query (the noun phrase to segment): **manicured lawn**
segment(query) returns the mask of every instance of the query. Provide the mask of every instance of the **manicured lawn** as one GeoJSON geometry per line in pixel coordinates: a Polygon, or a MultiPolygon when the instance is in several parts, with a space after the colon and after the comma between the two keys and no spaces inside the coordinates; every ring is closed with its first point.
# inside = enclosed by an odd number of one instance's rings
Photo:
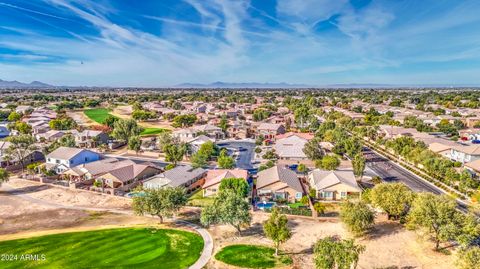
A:
{"type": "Polygon", "coordinates": [[[188,205],[192,206],[203,207],[210,205],[213,203],[213,197],[203,197],[203,190],[199,190],[191,195],[188,200],[188,205]]]}
{"type": "Polygon", "coordinates": [[[285,255],[280,255],[277,257],[274,256],[274,249],[269,247],[250,245],[233,245],[222,248],[215,256],[214,258],[227,264],[233,265],[245,268],[273,268],[279,266],[283,266],[291,264],[292,262],[291,258],[285,255]]]}
{"type": "Polygon", "coordinates": [[[295,203],[290,203],[287,205],[291,208],[295,208],[304,207],[306,206],[302,203],[299,202],[295,203]]]}
{"type": "Polygon", "coordinates": [[[98,123],[103,124],[107,117],[111,115],[109,114],[110,110],[105,108],[104,108],[93,108],[95,109],[90,109],[84,110],[84,114],[89,118],[94,121],[98,123]]]}
{"type": "Polygon", "coordinates": [[[144,130],[139,134],[143,136],[154,135],[159,134],[164,132],[168,130],[161,128],[144,128],[144,130]]]}
{"type": "Polygon", "coordinates": [[[0,261],[0,268],[114,268],[186,268],[198,259],[203,248],[203,241],[201,237],[194,233],[178,230],[146,228],[124,228],[59,234],[0,242],[0,254],[18,254],[16,261],[0,261]],[[22,254],[44,255],[45,261],[30,261],[20,260],[22,254]]]}

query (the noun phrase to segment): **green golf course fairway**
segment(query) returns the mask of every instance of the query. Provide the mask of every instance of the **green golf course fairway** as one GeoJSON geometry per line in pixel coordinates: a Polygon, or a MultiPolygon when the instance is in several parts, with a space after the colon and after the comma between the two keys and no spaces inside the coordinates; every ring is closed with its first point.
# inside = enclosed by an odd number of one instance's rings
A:
{"type": "Polygon", "coordinates": [[[2,257],[0,268],[114,268],[166,268],[170,269],[185,268],[191,265],[199,258],[203,248],[203,239],[195,233],[184,231],[168,229],[140,228],[122,228],[102,230],[57,234],[0,242],[0,253],[2,257]],[[30,261],[20,260],[28,254],[37,255],[41,260],[41,254],[46,258],[42,261],[30,261]],[[16,261],[6,261],[4,255],[10,254],[10,259],[17,255],[16,261]]]}
{"type": "Polygon", "coordinates": [[[286,266],[291,264],[292,260],[289,256],[285,255],[274,256],[275,249],[269,247],[252,245],[232,245],[222,248],[215,256],[214,258],[227,264],[233,265],[244,268],[270,268],[286,266]]]}
{"type": "Polygon", "coordinates": [[[108,113],[110,112],[110,110],[105,108],[93,108],[95,109],[90,109],[84,110],[84,114],[89,118],[94,121],[98,123],[103,124],[108,117],[112,115],[108,113]]]}

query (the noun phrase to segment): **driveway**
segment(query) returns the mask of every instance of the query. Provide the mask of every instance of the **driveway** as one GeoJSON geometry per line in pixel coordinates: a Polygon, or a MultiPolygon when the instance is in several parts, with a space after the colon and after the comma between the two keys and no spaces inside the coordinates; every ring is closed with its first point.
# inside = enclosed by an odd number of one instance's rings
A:
{"type": "Polygon", "coordinates": [[[241,148],[243,149],[239,152],[239,156],[236,160],[236,167],[242,169],[251,170],[255,169],[252,164],[252,160],[254,156],[254,150],[256,146],[254,142],[247,141],[243,140],[238,141],[236,140],[223,140],[225,141],[220,141],[216,144],[220,147],[235,149],[237,150],[241,148]]]}

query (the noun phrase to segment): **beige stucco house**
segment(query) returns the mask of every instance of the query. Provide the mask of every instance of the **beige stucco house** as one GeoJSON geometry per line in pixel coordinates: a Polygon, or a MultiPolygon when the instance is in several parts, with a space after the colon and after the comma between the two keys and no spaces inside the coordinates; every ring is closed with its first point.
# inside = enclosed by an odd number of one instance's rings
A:
{"type": "Polygon", "coordinates": [[[327,171],[319,169],[315,169],[309,173],[308,178],[311,188],[316,190],[316,195],[318,199],[327,200],[339,200],[346,199],[353,196],[358,196],[362,190],[357,183],[354,175],[352,170],[343,170],[327,171]]]}
{"type": "Polygon", "coordinates": [[[256,194],[259,199],[264,201],[269,200],[285,199],[291,201],[300,200],[305,193],[304,187],[296,173],[287,167],[278,165],[262,171],[258,173],[258,177],[256,183],[256,194]]]}

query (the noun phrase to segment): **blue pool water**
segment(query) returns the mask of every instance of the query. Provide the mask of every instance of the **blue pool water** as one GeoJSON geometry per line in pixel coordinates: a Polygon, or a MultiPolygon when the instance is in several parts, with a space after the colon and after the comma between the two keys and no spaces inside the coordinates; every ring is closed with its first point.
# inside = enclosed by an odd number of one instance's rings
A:
{"type": "Polygon", "coordinates": [[[131,193],[127,193],[125,196],[130,198],[137,197],[141,197],[145,195],[145,193],[143,192],[129,192],[131,193]]]}
{"type": "Polygon", "coordinates": [[[275,206],[277,204],[274,202],[259,202],[256,204],[257,208],[261,209],[265,209],[265,208],[269,209],[275,206]]]}

